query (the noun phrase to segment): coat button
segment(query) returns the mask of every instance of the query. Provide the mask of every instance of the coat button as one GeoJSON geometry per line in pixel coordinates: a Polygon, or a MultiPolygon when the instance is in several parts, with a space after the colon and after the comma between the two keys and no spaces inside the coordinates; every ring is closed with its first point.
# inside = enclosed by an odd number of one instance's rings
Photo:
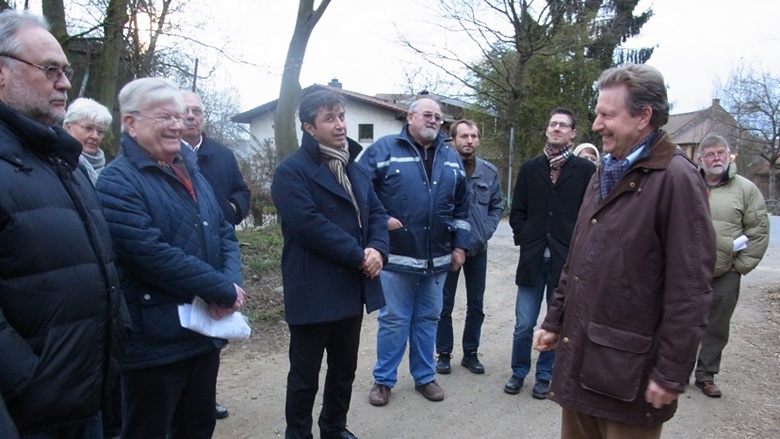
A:
{"type": "Polygon", "coordinates": [[[145,299],[143,300],[150,300],[151,298],[150,294],[144,294],[143,298],[145,299]]]}
{"type": "Polygon", "coordinates": [[[563,337],[563,339],[562,340],[564,344],[570,343],[569,342],[569,338],[567,337],[563,337]]]}
{"type": "Polygon", "coordinates": [[[207,227],[209,225],[208,222],[209,221],[203,221],[203,225],[207,227]]]}
{"type": "Polygon", "coordinates": [[[629,185],[630,188],[635,188],[636,186],[635,182],[630,182],[629,185]]]}
{"type": "Polygon", "coordinates": [[[593,224],[597,224],[597,219],[593,218],[594,219],[591,219],[590,223],[593,224]]]}
{"type": "Polygon", "coordinates": [[[652,417],[652,415],[649,411],[648,413],[647,411],[646,416],[648,418],[652,417]]]}
{"type": "Polygon", "coordinates": [[[549,392],[549,397],[555,397],[555,396],[554,392],[549,392]]]}

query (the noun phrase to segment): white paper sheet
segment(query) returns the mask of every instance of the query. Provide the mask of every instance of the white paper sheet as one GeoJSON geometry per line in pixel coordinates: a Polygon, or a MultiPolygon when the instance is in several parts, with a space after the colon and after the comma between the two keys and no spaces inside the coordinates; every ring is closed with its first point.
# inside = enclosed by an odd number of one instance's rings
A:
{"type": "Polygon", "coordinates": [[[740,251],[746,248],[749,240],[748,236],[742,235],[737,238],[734,241],[733,247],[733,251],[736,252],[740,251]]]}
{"type": "Polygon", "coordinates": [[[248,324],[248,318],[239,312],[237,312],[218,320],[214,319],[209,315],[208,308],[208,304],[201,297],[196,296],[191,304],[178,305],[179,316],[182,327],[186,328],[207,336],[225,339],[233,341],[243,341],[249,338],[251,333],[251,329],[248,324]]]}

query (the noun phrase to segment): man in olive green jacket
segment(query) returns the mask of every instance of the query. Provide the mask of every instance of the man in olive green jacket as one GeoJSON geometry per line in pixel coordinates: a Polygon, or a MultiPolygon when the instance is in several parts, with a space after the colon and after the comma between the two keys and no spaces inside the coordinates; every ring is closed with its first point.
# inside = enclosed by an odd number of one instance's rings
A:
{"type": "Polygon", "coordinates": [[[713,283],[713,298],[708,317],[708,326],[702,341],[695,371],[695,383],[708,397],[721,397],[721,392],[714,382],[714,375],[719,372],[722,352],[728,341],[731,317],[738,301],[741,277],[755,268],[763,257],[768,245],[769,225],[765,203],[762,194],[753,183],[736,173],[736,164],[730,162],[730,149],[726,139],[718,135],[708,135],[699,145],[697,153],[701,161],[700,170],[708,187],[711,216],[716,234],[717,254],[713,283]]]}

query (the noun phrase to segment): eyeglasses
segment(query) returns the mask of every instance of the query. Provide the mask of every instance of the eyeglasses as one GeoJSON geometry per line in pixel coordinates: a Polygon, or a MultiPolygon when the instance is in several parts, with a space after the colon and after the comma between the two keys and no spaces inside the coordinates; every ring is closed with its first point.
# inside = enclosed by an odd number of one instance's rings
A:
{"type": "Polygon", "coordinates": [[[421,116],[426,120],[435,119],[435,121],[440,123],[442,120],[442,115],[437,113],[427,112],[423,112],[425,113],[414,113],[412,114],[417,114],[421,116]]]}
{"type": "Polygon", "coordinates": [[[707,160],[712,160],[717,157],[720,158],[726,158],[728,155],[728,151],[724,150],[720,151],[714,152],[709,152],[702,157],[707,160]]]}
{"type": "Polygon", "coordinates": [[[134,111],[130,114],[136,114],[159,123],[164,126],[168,127],[172,127],[176,124],[184,124],[184,119],[180,116],[169,115],[155,116],[145,114],[138,111],[134,111]]]}
{"type": "Polygon", "coordinates": [[[549,128],[553,128],[558,127],[563,128],[561,129],[571,128],[571,125],[565,122],[557,121],[551,121],[548,125],[549,128]]]}
{"type": "Polygon", "coordinates": [[[30,62],[8,54],[0,54],[0,56],[7,57],[26,64],[40,70],[44,73],[47,80],[55,83],[61,80],[63,76],[69,80],[72,78],[74,71],[72,67],[68,66],[64,67],[54,66],[44,66],[30,62]]]}
{"type": "Polygon", "coordinates": [[[192,113],[193,116],[198,117],[202,116],[204,114],[202,109],[195,107],[189,107],[185,109],[185,114],[190,113],[192,113]]]}
{"type": "Polygon", "coordinates": [[[91,134],[91,133],[95,132],[99,137],[105,137],[107,131],[104,129],[97,128],[96,126],[92,125],[87,125],[75,124],[78,126],[86,132],[91,134]]]}

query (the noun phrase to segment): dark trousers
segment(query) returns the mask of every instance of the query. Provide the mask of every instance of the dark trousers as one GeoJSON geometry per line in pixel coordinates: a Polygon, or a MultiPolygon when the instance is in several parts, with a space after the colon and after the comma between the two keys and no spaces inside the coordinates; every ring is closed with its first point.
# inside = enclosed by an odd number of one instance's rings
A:
{"type": "Polygon", "coordinates": [[[347,419],[356,367],[362,321],[362,315],[338,321],[304,325],[290,325],[290,343],[289,348],[290,370],[288,375],[285,412],[287,424],[285,439],[305,439],[312,438],[312,412],[318,388],[319,377],[324,351],[327,350],[327,368],[322,407],[318,422],[322,438],[341,433],[346,427],[347,419]]]}
{"type": "Polygon", "coordinates": [[[118,372],[110,385],[113,387],[109,390],[109,395],[108,399],[103,401],[102,409],[103,438],[112,438],[120,436],[122,427],[121,406],[121,380],[118,372]]]}
{"type": "Polygon", "coordinates": [[[738,301],[740,289],[741,275],[735,271],[730,271],[713,279],[713,295],[708,317],[708,324],[701,345],[695,371],[695,379],[701,382],[715,379],[714,375],[719,372],[723,350],[728,342],[730,330],[730,321],[738,301]]]}
{"type": "Polygon", "coordinates": [[[216,348],[206,353],[171,364],[157,367],[122,372],[121,378],[122,384],[123,429],[122,439],[211,439],[216,424],[215,411],[215,393],[220,351],[216,348]]]}
{"type": "Polygon", "coordinates": [[[436,353],[452,353],[454,348],[452,316],[459,276],[462,270],[465,278],[467,306],[466,316],[462,339],[462,346],[464,354],[476,353],[479,347],[481,334],[481,328],[484,320],[483,303],[486,282],[487,250],[476,255],[467,257],[461,270],[449,272],[446,279],[443,290],[443,306],[437,328],[436,343],[436,353]]]}
{"type": "MultiPolygon", "coordinates": [[[[101,416],[99,412],[85,421],[73,422],[65,422],[39,430],[34,433],[19,434],[19,439],[103,439],[101,416]]],[[[15,436],[9,436],[10,439],[15,436]]]]}

